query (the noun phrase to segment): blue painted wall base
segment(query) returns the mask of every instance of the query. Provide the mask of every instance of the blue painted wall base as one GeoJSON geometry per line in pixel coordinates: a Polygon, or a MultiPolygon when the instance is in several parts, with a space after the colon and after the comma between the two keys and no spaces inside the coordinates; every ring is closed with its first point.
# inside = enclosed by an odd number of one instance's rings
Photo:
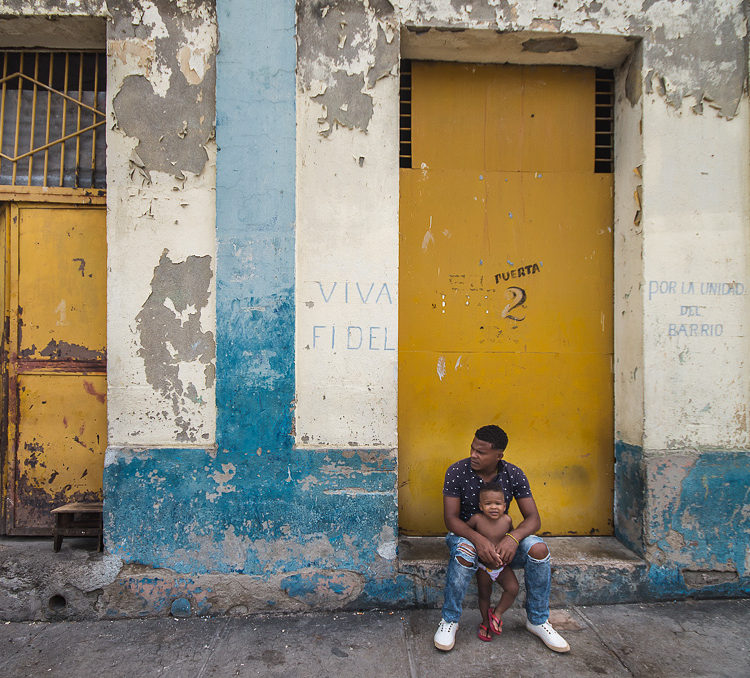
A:
{"type": "Polygon", "coordinates": [[[395,454],[388,450],[254,451],[249,453],[200,449],[148,449],[109,448],[105,473],[105,529],[107,550],[126,561],[187,574],[218,573],[262,574],[299,571],[306,568],[346,570],[376,576],[395,572],[397,523],[395,454]]]}

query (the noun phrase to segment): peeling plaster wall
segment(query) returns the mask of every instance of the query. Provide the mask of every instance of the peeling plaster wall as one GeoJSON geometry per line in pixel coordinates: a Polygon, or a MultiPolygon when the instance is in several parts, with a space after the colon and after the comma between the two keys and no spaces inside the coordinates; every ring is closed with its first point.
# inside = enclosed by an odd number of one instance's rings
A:
{"type": "Polygon", "coordinates": [[[474,2],[459,0],[396,0],[393,4],[398,8],[402,23],[418,28],[451,29],[488,28],[505,32],[538,31],[541,38],[553,33],[574,34],[628,35],[644,37],[644,74],[659,83],[669,104],[679,108],[686,97],[703,98],[729,118],[735,114],[747,73],[747,52],[744,39],[746,32],[742,0],[573,0],[565,3],[554,0],[537,0],[533,2],[514,2],[510,0],[481,0],[474,2]]]}
{"type": "MultiPolygon", "coordinates": [[[[292,409],[294,397],[293,311],[294,297],[295,50],[293,3],[226,2],[218,6],[221,46],[219,55],[217,135],[219,140],[217,222],[218,260],[217,276],[217,449],[179,446],[155,448],[111,447],[107,455],[105,480],[107,548],[126,562],[183,573],[239,573],[263,578],[269,601],[285,600],[284,609],[300,609],[301,605],[340,606],[359,599],[381,598],[375,591],[392,587],[396,558],[396,462],[394,449],[293,449],[292,409]]],[[[139,318],[150,320],[163,311],[164,288],[181,264],[166,251],[154,269],[149,300],[139,318]]],[[[192,271],[184,280],[194,280],[194,296],[203,303],[208,272],[201,256],[182,260],[192,271]]],[[[158,596],[148,593],[144,574],[136,573],[123,596],[134,595],[148,607],[167,604],[158,596]]],[[[159,388],[174,390],[174,372],[156,365],[159,388]]],[[[184,313],[185,300],[172,297],[173,310],[184,313]]],[[[239,597],[238,606],[257,610],[257,603],[239,597]]]]}
{"type": "MultiPolygon", "coordinates": [[[[216,460],[202,477],[221,478],[221,486],[211,481],[206,491],[212,497],[204,510],[220,518],[213,534],[186,549],[193,558],[205,558],[196,567],[239,570],[271,579],[273,572],[290,572],[279,585],[290,597],[310,601],[331,596],[340,602],[366,596],[374,582],[393,581],[396,549],[396,461],[394,449],[319,449],[308,451],[294,448],[293,410],[295,399],[294,329],[295,269],[295,67],[295,3],[230,2],[219,4],[221,45],[217,91],[219,109],[217,133],[221,149],[218,162],[218,344],[217,398],[219,406],[216,460]],[[247,111],[253,111],[254,134],[247,134],[247,111]],[[220,550],[223,545],[239,544],[232,557],[220,550]]],[[[169,567],[184,567],[169,553],[169,567]]],[[[218,522],[208,517],[207,526],[218,522]]]]}
{"type": "Polygon", "coordinates": [[[155,568],[169,568],[183,573],[232,572],[267,575],[310,570],[350,570],[375,578],[393,575],[397,537],[393,526],[395,487],[395,452],[390,450],[297,451],[288,458],[283,450],[272,448],[246,454],[232,449],[222,451],[177,449],[153,451],[123,449],[108,459],[105,491],[110,503],[106,532],[109,551],[127,562],[135,561],[155,568]],[[154,500],[147,505],[141,500],[145,490],[150,490],[154,500]],[[140,511],[128,510],[134,505],[140,505],[140,511]]]}
{"type": "Polygon", "coordinates": [[[296,345],[296,442],[298,446],[396,446],[396,417],[398,241],[398,77],[399,34],[392,6],[386,1],[364,3],[354,0],[347,2],[297,2],[298,40],[297,119],[297,251],[296,345]]]}
{"type": "MultiPolygon", "coordinates": [[[[106,0],[3,0],[0,4],[0,13],[5,17],[28,17],[41,16],[53,18],[75,16],[108,16],[108,4],[106,0]]],[[[27,45],[30,37],[34,42],[34,36],[27,36],[27,45]]]]}
{"type": "Polygon", "coordinates": [[[645,411],[644,446],[649,449],[694,449],[702,446],[729,449],[748,449],[748,375],[744,365],[747,357],[748,279],[748,156],[747,101],[743,100],[736,117],[728,122],[710,111],[701,116],[667,107],[656,92],[644,96],[644,147],[647,151],[644,166],[644,329],[645,411]]]}
{"type": "MultiPolygon", "coordinates": [[[[218,57],[217,172],[217,448],[111,446],[106,457],[106,547],[125,562],[143,565],[123,572],[120,586],[108,589],[105,605],[115,616],[122,607],[165,613],[174,595],[189,596],[196,611],[228,610],[215,589],[233,590],[238,611],[276,605],[285,610],[367,604],[396,599],[410,583],[396,576],[396,456],[393,448],[321,449],[307,451],[293,448],[294,358],[294,288],[295,78],[294,3],[222,2],[217,7],[221,44],[218,57]],[[204,585],[215,572],[225,576],[210,583],[213,594],[192,583],[198,574],[204,585]]],[[[177,351],[183,342],[177,331],[194,322],[183,296],[173,296],[166,311],[164,287],[192,295],[195,311],[205,302],[210,270],[204,257],[177,259],[165,250],[154,267],[148,300],[136,318],[136,329],[146,322],[157,346],[165,334],[177,351]],[[179,329],[168,312],[186,315],[179,329]]],[[[147,366],[147,377],[173,399],[177,375],[161,354],[147,366]]],[[[207,334],[195,327],[194,334],[208,344],[207,334]]]]}
{"type": "Polygon", "coordinates": [[[214,139],[216,27],[213,2],[68,1],[0,2],[1,28],[5,27],[3,43],[12,47],[79,48],[107,48],[108,284],[108,435],[110,444],[160,445],[177,443],[206,445],[214,442],[215,418],[214,376],[215,290],[215,143],[214,139]],[[201,275],[195,279],[191,261],[201,261],[201,275]],[[161,275],[168,265],[173,272],[161,275]]]}
{"type": "Polygon", "coordinates": [[[215,137],[216,22],[213,2],[144,2],[109,2],[108,53],[108,260],[108,409],[110,445],[167,446],[177,444],[206,446],[215,440],[215,137]]]}
{"type": "Polygon", "coordinates": [[[750,490],[747,483],[750,472],[750,455],[746,452],[705,451],[698,455],[689,452],[666,455],[647,454],[642,461],[642,473],[645,481],[647,509],[644,514],[645,557],[650,566],[649,572],[650,596],[664,598],[671,594],[684,595],[686,591],[706,597],[728,595],[750,595],[750,545],[747,538],[750,533],[750,490]]]}

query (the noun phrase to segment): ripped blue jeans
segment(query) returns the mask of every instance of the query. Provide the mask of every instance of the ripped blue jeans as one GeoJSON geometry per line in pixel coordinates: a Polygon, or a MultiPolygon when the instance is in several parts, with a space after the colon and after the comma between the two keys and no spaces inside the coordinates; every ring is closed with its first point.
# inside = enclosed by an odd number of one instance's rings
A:
{"type": "MultiPolygon", "coordinates": [[[[539,536],[531,535],[522,539],[511,564],[512,568],[524,568],[526,594],[525,607],[528,620],[533,624],[541,624],[547,621],[549,616],[549,601],[551,578],[550,553],[542,561],[529,556],[529,549],[536,544],[545,542],[539,536]]],[[[449,622],[458,622],[462,612],[462,604],[469,585],[477,569],[477,557],[473,544],[468,540],[453,533],[447,533],[446,541],[450,550],[450,558],[446,580],[442,618],[449,622]],[[468,567],[458,562],[457,555],[467,562],[472,562],[472,566],[468,567]]]]}

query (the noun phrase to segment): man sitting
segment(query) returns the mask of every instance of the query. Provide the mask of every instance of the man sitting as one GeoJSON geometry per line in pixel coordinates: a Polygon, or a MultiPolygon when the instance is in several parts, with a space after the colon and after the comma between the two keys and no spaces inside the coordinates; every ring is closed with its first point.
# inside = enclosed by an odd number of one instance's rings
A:
{"type": "Polygon", "coordinates": [[[443,494],[445,524],[449,532],[446,538],[450,552],[441,620],[434,638],[434,644],[439,650],[448,651],[453,648],[464,597],[480,561],[495,567],[507,565],[514,568],[524,567],[526,594],[527,630],[536,635],[551,649],[557,652],[569,652],[569,645],[554,629],[549,622],[549,598],[551,579],[550,554],[546,543],[534,534],[541,527],[541,520],[526,477],[521,469],[502,460],[508,441],[506,433],[496,425],[487,425],[477,430],[471,445],[470,456],[451,465],[446,471],[443,494]],[[497,546],[469,526],[467,522],[479,509],[479,490],[483,484],[497,482],[502,486],[507,508],[514,497],[524,519],[502,539],[497,546]]]}

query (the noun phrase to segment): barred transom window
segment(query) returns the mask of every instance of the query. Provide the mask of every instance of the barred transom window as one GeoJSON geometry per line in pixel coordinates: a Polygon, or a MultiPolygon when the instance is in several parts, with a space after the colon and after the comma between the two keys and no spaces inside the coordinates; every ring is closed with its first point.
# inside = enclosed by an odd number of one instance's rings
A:
{"type": "Polygon", "coordinates": [[[0,96],[0,185],[82,188],[104,188],[106,184],[105,106],[106,76],[106,57],[104,52],[18,51],[0,51],[2,74],[0,96]]]}

